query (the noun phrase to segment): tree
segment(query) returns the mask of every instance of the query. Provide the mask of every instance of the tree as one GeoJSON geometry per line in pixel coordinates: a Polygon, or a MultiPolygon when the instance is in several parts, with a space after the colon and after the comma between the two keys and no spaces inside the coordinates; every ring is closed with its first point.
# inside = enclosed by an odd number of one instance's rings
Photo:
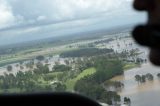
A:
{"type": "Polygon", "coordinates": [[[32,69],[34,65],[34,61],[29,61],[31,62],[26,63],[26,68],[28,68],[32,69]]]}
{"type": "Polygon", "coordinates": [[[113,77],[117,75],[122,75],[123,73],[123,68],[122,61],[120,61],[117,59],[113,60],[109,60],[105,57],[103,57],[99,58],[101,57],[95,59],[95,66],[97,71],[94,75],[94,79],[92,80],[95,80],[99,83],[101,83],[107,80],[108,80],[113,77]]]}
{"type": "Polygon", "coordinates": [[[70,62],[67,60],[63,61],[65,62],[65,64],[69,66],[70,62]]]}
{"type": "Polygon", "coordinates": [[[26,71],[25,74],[26,78],[32,78],[33,76],[33,72],[31,71],[26,71]]]}
{"type": "Polygon", "coordinates": [[[157,76],[160,80],[160,73],[158,73],[157,76]]]}
{"type": "Polygon", "coordinates": [[[70,71],[72,68],[68,66],[64,65],[56,65],[53,67],[53,71],[57,72],[61,72],[70,71]]]}
{"type": "Polygon", "coordinates": [[[153,81],[154,77],[152,74],[149,73],[147,74],[146,75],[147,80],[152,81],[153,81]]]}
{"type": "Polygon", "coordinates": [[[41,70],[42,70],[42,74],[46,74],[50,72],[49,69],[48,65],[44,65],[46,66],[43,66],[41,70]]]}
{"type": "Polygon", "coordinates": [[[110,91],[106,91],[100,84],[93,80],[94,79],[92,75],[90,76],[88,76],[81,79],[77,81],[77,82],[74,87],[74,89],[75,91],[91,98],[95,100],[99,100],[98,101],[106,103],[111,105],[115,103],[115,104],[121,100],[119,95],[115,92],[110,91]]]}
{"type": "Polygon", "coordinates": [[[20,64],[20,69],[23,70],[25,68],[21,65],[20,64]]]}
{"type": "Polygon", "coordinates": [[[19,66],[19,64],[16,64],[17,69],[19,66]]]}
{"type": "Polygon", "coordinates": [[[12,71],[13,67],[10,65],[7,66],[7,71],[12,71]]]}
{"type": "Polygon", "coordinates": [[[60,62],[59,61],[55,61],[55,65],[60,65],[60,62]]]}
{"type": "Polygon", "coordinates": [[[140,64],[144,62],[145,61],[141,58],[137,58],[136,61],[136,63],[140,64]]]}
{"type": "Polygon", "coordinates": [[[36,65],[37,68],[39,69],[43,67],[43,64],[40,62],[39,61],[36,65]]]}
{"type": "Polygon", "coordinates": [[[70,57],[88,57],[100,55],[111,53],[115,52],[112,50],[114,49],[105,49],[91,48],[82,48],[84,49],[80,49],[72,51],[65,52],[60,54],[60,57],[65,57],[63,58],[70,57]]]}
{"type": "Polygon", "coordinates": [[[17,81],[15,76],[13,76],[15,75],[11,73],[8,75],[8,79],[11,80],[9,82],[11,87],[16,87],[16,83],[17,81]]]}
{"type": "Polygon", "coordinates": [[[27,92],[32,92],[32,93],[38,90],[38,87],[40,90],[40,87],[36,86],[35,82],[33,81],[29,81],[31,80],[27,81],[26,82],[25,87],[27,92]]]}
{"type": "Polygon", "coordinates": [[[66,85],[60,83],[56,83],[55,91],[58,92],[62,92],[66,91],[66,85]]]}
{"type": "Polygon", "coordinates": [[[118,104],[121,100],[120,94],[119,96],[116,92],[110,91],[107,92],[106,90],[105,93],[104,91],[100,97],[100,100],[98,101],[102,102],[107,103],[107,104],[113,106],[111,105],[116,106],[120,106],[118,104]]]}
{"type": "Polygon", "coordinates": [[[131,105],[131,101],[130,98],[124,97],[124,104],[126,104],[130,106],[131,105]]]}
{"type": "Polygon", "coordinates": [[[42,61],[46,58],[44,56],[40,55],[41,56],[37,56],[36,59],[40,61],[42,61]]]}
{"type": "Polygon", "coordinates": [[[146,82],[146,77],[147,76],[143,75],[142,76],[141,82],[144,83],[146,82]]]}
{"type": "Polygon", "coordinates": [[[141,81],[141,76],[140,75],[136,75],[135,78],[135,79],[138,83],[138,85],[141,81]]]}
{"type": "Polygon", "coordinates": [[[116,91],[120,91],[124,88],[124,84],[122,82],[116,81],[106,81],[105,83],[104,81],[104,86],[108,88],[109,87],[113,87],[116,91]]]}

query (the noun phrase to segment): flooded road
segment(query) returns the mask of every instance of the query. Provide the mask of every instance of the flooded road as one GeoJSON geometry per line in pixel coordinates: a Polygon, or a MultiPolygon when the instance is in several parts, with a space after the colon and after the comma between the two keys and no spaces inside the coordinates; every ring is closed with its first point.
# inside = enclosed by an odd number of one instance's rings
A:
{"type": "Polygon", "coordinates": [[[134,106],[160,106],[160,81],[157,76],[158,73],[160,73],[160,67],[156,67],[152,65],[149,63],[142,65],[142,67],[129,70],[130,71],[125,71],[124,75],[120,76],[118,76],[112,79],[112,80],[116,81],[120,81],[124,83],[124,89],[120,92],[119,93],[122,97],[122,102],[124,97],[129,97],[131,99],[132,103],[131,105],[134,106]],[[138,84],[135,80],[134,76],[138,74],[140,75],[144,75],[148,73],[151,73],[154,77],[154,81],[143,83],[145,84],[138,84]]]}

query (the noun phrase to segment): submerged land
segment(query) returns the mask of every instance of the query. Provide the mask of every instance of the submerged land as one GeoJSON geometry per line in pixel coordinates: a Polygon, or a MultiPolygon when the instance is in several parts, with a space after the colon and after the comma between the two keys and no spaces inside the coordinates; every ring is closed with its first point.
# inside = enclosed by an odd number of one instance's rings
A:
{"type": "Polygon", "coordinates": [[[106,33],[85,34],[81,37],[62,37],[54,39],[48,39],[18,44],[2,46],[0,48],[0,93],[11,93],[46,92],[72,92],[81,94],[89,97],[102,103],[118,106],[122,104],[131,105],[132,103],[132,98],[128,95],[123,92],[126,87],[126,84],[123,79],[118,79],[119,76],[123,76],[131,69],[136,68],[140,68],[144,64],[148,64],[148,60],[147,57],[148,53],[147,49],[141,47],[134,42],[130,34],[130,30],[122,30],[122,31],[106,33]]]}

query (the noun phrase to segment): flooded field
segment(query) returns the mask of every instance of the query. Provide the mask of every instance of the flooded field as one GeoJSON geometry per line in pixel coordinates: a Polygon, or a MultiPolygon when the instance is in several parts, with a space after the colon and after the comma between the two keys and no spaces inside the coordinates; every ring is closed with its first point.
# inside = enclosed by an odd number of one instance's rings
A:
{"type": "Polygon", "coordinates": [[[159,101],[160,95],[160,81],[157,77],[157,74],[160,73],[160,68],[154,66],[149,63],[145,64],[142,67],[129,70],[130,71],[125,71],[124,75],[120,76],[118,76],[112,79],[112,80],[116,81],[120,81],[124,83],[124,89],[120,92],[118,93],[122,96],[122,100],[125,97],[130,97],[132,101],[132,106],[160,106],[160,99],[159,101]],[[144,75],[148,73],[150,73],[154,76],[154,80],[152,81],[141,84],[138,84],[135,80],[134,76],[138,74],[140,75],[144,75]]]}
{"type": "MultiPolygon", "coordinates": [[[[123,88],[121,92],[118,93],[122,96],[122,102],[124,97],[128,97],[130,98],[132,102],[132,106],[160,106],[160,99],[159,101],[160,95],[160,79],[158,79],[157,74],[160,73],[160,68],[158,67],[153,66],[152,64],[147,62],[148,63],[144,64],[140,67],[129,70],[124,72],[124,75],[118,76],[112,79],[114,81],[121,81],[124,85],[124,90],[123,88]],[[142,84],[138,84],[135,80],[135,75],[144,75],[148,73],[150,73],[154,76],[154,80],[152,81],[147,81],[147,82],[142,84]]],[[[131,37],[122,38],[114,37],[113,41],[96,45],[97,48],[110,48],[114,50],[116,52],[120,53],[123,51],[129,51],[137,49],[138,53],[140,54],[130,59],[137,58],[148,59],[148,49],[140,46],[135,43],[131,37]]],[[[60,56],[55,56],[51,57],[47,57],[48,62],[50,71],[57,60],[58,61],[62,64],[64,64],[64,60],[66,59],[60,58],[58,57],[60,56]]],[[[102,38],[104,39],[99,39],[94,41],[80,42],[75,44],[71,44],[75,49],[76,47],[76,45],[83,45],[95,42],[95,41],[99,41],[104,40],[109,38],[102,38]]],[[[13,64],[10,64],[13,66],[13,70],[15,70],[9,73],[16,73],[21,69],[18,67],[16,67],[17,62],[13,64]]],[[[0,67],[0,75],[2,75],[6,72],[7,72],[6,66],[2,67],[0,67]]],[[[24,63],[23,67],[24,67],[23,71],[27,71],[28,69],[27,70],[24,63]]],[[[41,62],[44,63],[45,63],[45,61],[41,62]]]]}

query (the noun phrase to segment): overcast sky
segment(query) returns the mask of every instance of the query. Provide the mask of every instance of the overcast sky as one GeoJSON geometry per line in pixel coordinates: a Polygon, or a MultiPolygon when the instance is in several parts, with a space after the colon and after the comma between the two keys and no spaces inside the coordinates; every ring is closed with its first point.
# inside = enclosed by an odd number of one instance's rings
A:
{"type": "Polygon", "coordinates": [[[117,26],[121,26],[131,24],[135,24],[140,22],[144,22],[146,16],[143,14],[135,12],[132,8],[132,0],[0,0],[0,45],[31,40],[45,38],[55,36],[61,36],[66,34],[70,34],[82,32],[95,30],[106,29],[111,28],[117,26]]]}

